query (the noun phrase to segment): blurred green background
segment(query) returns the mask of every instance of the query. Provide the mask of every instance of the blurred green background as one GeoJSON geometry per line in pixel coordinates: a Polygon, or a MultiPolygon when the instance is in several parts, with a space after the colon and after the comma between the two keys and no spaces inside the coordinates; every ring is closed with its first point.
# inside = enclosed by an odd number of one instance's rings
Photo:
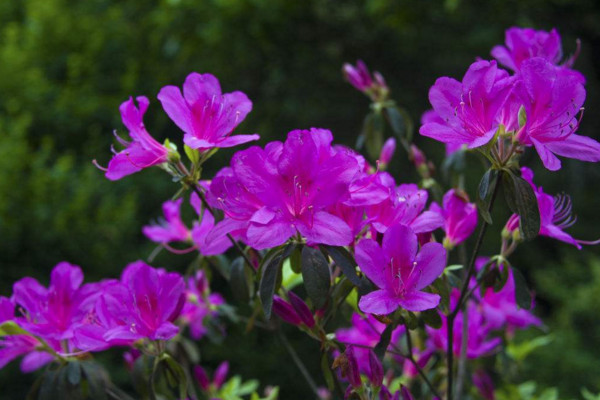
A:
{"type": "MultiPolygon", "coordinates": [[[[181,134],[163,112],[155,96],[164,84],[180,85],[190,71],[211,72],[220,79],[224,91],[243,90],[254,101],[254,109],[237,133],[260,133],[261,143],[282,138],[291,129],[315,126],[332,129],[338,142],[353,144],[368,108],[368,100],[342,79],[341,65],[359,58],[386,77],[394,98],[417,120],[428,107],[427,91],[437,77],[447,75],[460,79],[475,57],[487,58],[492,45],[504,42],[504,30],[513,25],[560,29],[565,55],[574,52],[576,38],[581,38],[582,52],[575,66],[587,76],[588,99],[580,133],[600,139],[600,3],[596,0],[426,0],[319,1],[259,0],[84,0],[3,0],[0,5],[0,294],[10,295],[12,282],[28,274],[47,282],[50,269],[63,259],[82,266],[88,280],[117,276],[127,262],[147,257],[154,248],[141,234],[141,226],[160,215],[160,204],[178,189],[160,170],[150,170],[115,183],[107,181],[90,161],[96,159],[105,166],[109,159],[113,128],[124,134],[117,106],[130,95],[146,95],[152,100],[145,124],[154,137],[181,143],[181,134]]],[[[540,237],[515,253],[514,263],[523,269],[537,295],[537,310],[556,339],[532,355],[522,369],[518,381],[536,379],[541,386],[558,386],[562,397],[578,397],[581,386],[600,391],[600,253],[595,247],[580,251],[540,237]]],[[[244,336],[241,330],[226,339],[238,346],[205,347],[206,363],[213,366],[222,358],[232,358],[232,369],[243,376],[282,386],[282,400],[311,398],[276,339],[257,332],[244,336]]],[[[524,159],[538,173],[537,180],[550,193],[571,193],[580,222],[569,231],[579,238],[594,239],[600,236],[599,196],[600,167],[576,161],[566,161],[560,173],[546,173],[534,155],[524,159]]],[[[21,375],[15,363],[0,372],[1,398],[22,399],[36,375],[21,375]]],[[[402,152],[398,152],[391,170],[400,182],[416,179],[402,152]]],[[[416,141],[439,165],[444,147],[428,139],[417,137],[416,141]]],[[[187,261],[161,253],[154,264],[178,269],[187,261]]],[[[233,151],[222,151],[211,161],[207,175],[227,163],[233,151]]],[[[303,354],[309,354],[315,344],[294,337],[303,354]]],[[[319,371],[318,358],[305,360],[312,370],[319,371]]],[[[490,235],[487,250],[494,251],[498,240],[490,235]]],[[[125,372],[116,372],[115,381],[126,382],[125,372]]],[[[475,163],[474,176],[482,174],[475,163]]]]}

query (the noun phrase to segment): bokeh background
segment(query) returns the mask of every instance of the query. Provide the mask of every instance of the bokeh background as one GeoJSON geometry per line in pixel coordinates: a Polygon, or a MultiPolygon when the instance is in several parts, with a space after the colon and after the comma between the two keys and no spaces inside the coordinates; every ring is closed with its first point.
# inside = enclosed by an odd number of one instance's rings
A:
{"type": "MultiPolygon", "coordinates": [[[[0,10],[0,294],[10,295],[12,283],[27,274],[47,283],[49,270],[62,259],[82,266],[88,280],[117,276],[129,261],[147,258],[154,248],[141,234],[141,226],[160,215],[160,204],[178,189],[160,170],[147,171],[115,183],[107,181],[91,162],[108,163],[113,129],[125,134],[117,109],[129,95],[146,95],[152,100],[145,124],[155,137],[181,143],[181,132],[167,119],[155,97],[162,85],[180,85],[190,71],[210,72],[218,76],[225,91],[242,90],[252,99],[255,108],[237,132],[261,134],[261,143],[282,138],[291,129],[315,126],[332,129],[338,142],[354,144],[369,102],[342,79],[341,64],[360,58],[385,76],[396,100],[417,120],[428,107],[427,91],[437,77],[445,75],[460,79],[475,57],[489,58],[490,47],[504,41],[504,30],[513,25],[560,30],[566,55],[575,51],[577,37],[583,46],[575,67],[586,75],[588,96],[580,133],[600,139],[600,3],[596,0],[373,0],[369,1],[209,0],[2,0],[0,10]]],[[[535,379],[541,387],[557,386],[562,398],[578,398],[581,387],[600,392],[600,251],[592,247],[581,251],[540,237],[517,251],[513,262],[524,271],[537,296],[537,314],[543,318],[554,341],[534,352],[513,378],[518,382],[535,379]]],[[[260,332],[247,333],[233,327],[223,344],[202,344],[204,363],[210,367],[227,357],[236,373],[282,387],[282,399],[306,399],[311,397],[277,340],[260,332]]],[[[550,193],[566,192],[572,195],[579,221],[570,231],[576,238],[593,239],[600,237],[599,195],[600,167],[576,161],[565,161],[560,173],[547,173],[535,156],[525,160],[537,172],[537,180],[550,193]]],[[[1,398],[22,399],[36,375],[21,375],[16,363],[0,371],[1,398]]],[[[398,152],[391,170],[399,181],[416,180],[403,152],[398,152]]],[[[300,337],[291,337],[310,369],[319,372],[319,360],[309,355],[315,344],[300,337]]],[[[105,355],[117,384],[128,385],[119,353],[105,355]]],[[[153,264],[183,271],[189,260],[160,253],[153,264]]],[[[438,164],[443,157],[443,145],[417,136],[416,141],[438,164]]],[[[210,163],[207,175],[227,163],[232,151],[221,151],[210,163]]],[[[492,233],[486,250],[494,252],[497,240],[492,233]]],[[[474,179],[483,172],[478,163],[472,163],[474,179]]],[[[499,233],[499,221],[492,232],[499,233]]]]}

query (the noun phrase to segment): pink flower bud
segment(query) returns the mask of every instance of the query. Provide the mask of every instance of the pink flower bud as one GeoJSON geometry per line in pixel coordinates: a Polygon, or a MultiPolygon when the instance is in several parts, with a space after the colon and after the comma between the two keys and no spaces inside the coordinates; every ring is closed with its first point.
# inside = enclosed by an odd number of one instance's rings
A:
{"type": "Polygon", "coordinates": [[[369,349],[369,362],[370,370],[369,379],[374,386],[379,387],[383,384],[383,367],[377,356],[373,351],[369,349]]]}
{"type": "Polygon", "coordinates": [[[493,400],[495,399],[493,382],[491,378],[485,371],[481,370],[477,370],[472,376],[473,383],[475,387],[477,387],[480,392],[481,396],[486,400],[493,400]]]}
{"type": "Polygon", "coordinates": [[[352,387],[357,388],[361,387],[362,385],[358,363],[354,353],[354,350],[352,346],[348,346],[345,352],[348,360],[347,377],[352,387]]]}
{"type": "Polygon", "coordinates": [[[386,165],[390,162],[392,158],[396,148],[396,140],[392,137],[387,139],[382,148],[381,151],[380,155],[379,160],[381,164],[386,165]]]}
{"type": "Polygon", "coordinates": [[[373,84],[373,81],[368,70],[368,69],[362,60],[358,60],[356,67],[355,67],[348,63],[344,64],[343,69],[344,74],[347,80],[358,90],[363,92],[370,88],[373,84]]]}
{"type": "Polygon", "coordinates": [[[413,144],[411,147],[410,157],[417,168],[422,165],[426,163],[426,159],[423,153],[417,146],[413,144]]]}
{"type": "Polygon", "coordinates": [[[219,366],[215,372],[214,376],[213,381],[214,384],[217,389],[221,387],[225,381],[226,378],[229,370],[229,364],[227,361],[223,361],[219,366]]]}
{"type": "Polygon", "coordinates": [[[297,326],[301,325],[303,321],[290,304],[285,301],[279,296],[275,295],[273,299],[272,311],[280,318],[286,322],[297,326]]]}
{"type": "Polygon", "coordinates": [[[195,366],[194,369],[194,376],[201,389],[204,391],[208,391],[210,386],[210,382],[208,377],[204,369],[200,366],[195,366]]]}
{"type": "Polygon", "coordinates": [[[408,388],[404,386],[402,386],[401,391],[402,396],[402,400],[414,400],[414,399],[408,388]]]}
{"type": "Polygon", "coordinates": [[[302,321],[307,327],[311,328],[315,325],[315,321],[313,317],[312,313],[304,301],[297,295],[290,291],[288,294],[289,299],[292,306],[302,321]]]}

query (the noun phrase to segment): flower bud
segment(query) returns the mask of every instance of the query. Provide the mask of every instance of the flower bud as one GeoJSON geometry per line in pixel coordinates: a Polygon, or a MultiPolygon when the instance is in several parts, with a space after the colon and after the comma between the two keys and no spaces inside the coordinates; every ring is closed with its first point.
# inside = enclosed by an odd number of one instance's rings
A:
{"type": "Polygon", "coordinates": [[[343,67],[343,71],[346,78],[354,87],[360,91],[364,92],[370,88],[373,84],[373,81],[368,70],[366,66],[362,60],[358,60],[356,67],[355,67],[350,64],[346,63],[343,67]]]}
{"type": "Polygon", "coordinates": [[[402,386],[401,390],[402,400],[414,400],[414,399],[408,388],[406,386],[402,386]]]}
{"type": "Polygon", "coordinates": [[[379,387],[383,384],[383,366],[374,352],[374,351],[369,349],[369,362],[370,370],[369,379],[374,387],[379,387]]]}
{"type": "Polygon", "coordinates": [[[485,371],[481,370],[477,370],[472,376],[474,386],[478,388],[482,397],[486,400],[495,400],[494,391],[494,387],[493,382],[491,378],[485,371]]]}
{"type": "Polygon", "coordinates": [[[387,139],[382,148],[379,159],[380,165],[383,170],[388,165],[392,158],[396,148],[396,140],[392,137],[387,139]]]}
{"type": "Polygon", "coordinates": [[[219,366],[215,372],[213,380],[214,385],[218,389],[222,386],[225,381],[226,378],[229,370],[229,364],[226,360],[219,365],[219,366]]]}
{"type": "Polygon", "coordinates": [[[355,356],[353,346],[348,346],[345,352],[347,357],[348,362],[347,371],[347,378],[352,386],[352,387],[357,388],[361,387],[362,385],[358,363],[355,356]]]}
{"type": "Polygon", "coordinates": [[[204,369],[200,366],[195,366],[194,369],[194,376],[201,389],[204,391],[208,391],[210,386],[210,382],[208,377],[204,369]]]}
{"type": "Polygon", "coordinates": [[[416,145],[412,144],[410,150],[410,158],[413,162],[416,168],[418,168],[423,165],[426,164],[426,159],[423,153],[416,145]]]}
{"type": "Polygon", "coordinates": [[[302,321],[308,328],[311,328],[316,324],[314,319],[312,313],[304,301],[297,295],[290,291],[288,294],[289,299],[292,306],[302,321]]]}
{"type": "Polygon", "coordinates": [[[279,296],[275,295],[273,299],[272,311],[280,318],[286,322],[297,326],[301,325],[303,321],[290,304],[285,301],[279,296]]]}

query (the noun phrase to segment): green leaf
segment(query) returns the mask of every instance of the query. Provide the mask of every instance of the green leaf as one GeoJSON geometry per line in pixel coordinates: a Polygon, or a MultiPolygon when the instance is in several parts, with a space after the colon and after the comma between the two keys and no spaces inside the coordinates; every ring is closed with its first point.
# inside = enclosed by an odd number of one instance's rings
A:
{"type": "Polygon", "coordinates": [[[190,161],[194,164],[197,164],[200,159],[200,152],[197,150],[193,149],[188,146],[184,144],[184,149],[185,153],[190,161]]]}
{"type": "Polygon", "coordinates": [[[237,390],[236,395],[241,396],[247,395],[250,394],[256,390],[259,386],[259,382],[256,380],[250,380],[248,381],[243,383],[237,390]]]}
{"type": "Polygon", "coordinates": [[[70,384],[76,386],[74,385],[79,385],[80,382],[82,377],[82,373],[81,368],[79,362],[75,361],[74,361],[67,363],[66,369],[67,379],[70,384]]]}
{"type": "Polygon", "coordinates": [[[374,349],[375,354],[381,359],[384,355],[390,343],[392,332],[395,328],[395,324],[388,324],[382,333],[378,342],[374,349]]]}
{"type": "Polygon", "coordinates": [[[536,349],[549,345],[555,338],[551,335],[546,335],[544,336],[538,336],[533,339],[518,343],[513,341],[508,344],[507,349],[507,353],[514,361],[521,362],[536,349]]]}
{"type": "Polygon", "coordinates": [[[368,114],[364,121],[363,128],[363,132],[367,153],[372,160],[378,160],[383,144],[384,119],[381,113],[375,111],[368,114]]]}
{"type": "Polygon", "coordinates": [[[527,117],[525,108],[522,104],[518,111],[518,119],[519,127],[523,127],[526,123],[527,121],[527,117]]]}
{"type": "Polygon", "coordinates": [[[187,376],[182,366],[171,356],[163,358],[167,365],[168,371],[172,374],[176,384],[178,388],[179,394],[179,399],[187,399],[187,376]]]}
{"type": "Polygon", "coordinates": [[[449,305],[449,301],[450,293],[448,286],[447,280],[443,277],[442,277],[435,280],[432,285],[434,292],[441,296],[440,305],[440,309],[443,313],[448,309],[449,305]]]}
{"type": "Polygon", "coordinates": [[[490,207],[491,200],[497,184],[498,176],[499,172],[495,169],[488,169],[483,176],[479,184],[478,191],[477,205],[479,210],[482,217],[488,224],[492,224],[492,219],[489,211],[490,207]]]}
{"type": "Polygon", "coordinates": [[[413,133],[414,127],[412,120],[406,110],[395,105],[391,105],[384,108],[384,114],[392,131],[397,138],[401,140],[405,139],[407,142],[411,142],[413,133]]]}
{"type": "Polygon", "coordinates": [[[272,255],[267,263],[263,266],[261,278],[259,286],[259,296],[261,300],[263,311],[267,320],[271,318],[271,313],[273,297],[277,283],[280,269],[283,259],[283,249],[279,249],[277,253],[272,255]]]}
{"type": "Polygon", "coordinates": [[[331,280],[328,262],[319,249],[317,249],[306,246],[302,250],[301,258],[302,268],[302,275],[307,294],[312,301],[316,308],[321,308],[327,302],[331,280]]]}
{"type": "Polygon", "coordinates": [[[232,262],[230,274],[230,278],[229,282],[232,290],[233,297],[239,302],[246,303],[250,300],[251,290],[249,287],[249,283],[247,279],[245,260],[241,257],[238,257],[232,262]]]}
{"type": "Polygon", "coordinates": [[[504,193],[507,204],[510,210],[514,213],[518,213],[517,202],[516,204],[515,185],[514,180],[515,176],[513,172],[509,170],[502,174],[502,189],[504,193]]]}
{"type": "MultiPolygon", "coordinates": [[[[99,400],[104,400],[108,399],[106,392],[106,387],[110,385],[110,380],[105,370],[96,363],[92,361],[81,362],[81,368],[86,381],[90,399],[99,400]]],[[[147,391],[147,380],[145,380],[145,387],[147,391]]]]}
{"type": "Polygon", "coordinates": [[[292,252],[290,256],[290,264],[292,271],[296,273],[296,274],[300,274],[301,272],[301,257],[302,245],[297,245],[292,252]]]}
{"type": "Polygon", "coordinates": [[[22,328],[15,322],[11,320],[3,322],[0,326],[0,337],[14,335],[29,335],[29,333],[22,328]]]}
{"type": "Polygon", "coordinates": [[[513,274],[513,278],[515,285],[515,298],[516,302],[519,307],[527,310],[531,308],[532,300],[531,294],[527,286],[526,280],[519,270],[513,267],[512,270],[513,274]]]}
{"type": "Polygon", "coordinates": [[[518,214],[520,218],[520,228],[522,236],[526,240],[530,240],[536,237],[540,230],[540,225],[541,223],[537,198],[531,186],[527,181],[520,177],[514,176],[513,178],[515,193],[515,201],[518,214]]]}
{"type": "Polygon", "coordinates": [[[440,316],[436,309],[431,309],[421,312],[421,315],[425,324],[435,329],[439,329],[442,325],[442,321],[440,316]]]}
{"type": "Polygon", "coordinates": [[[345,248],[325,245],[321,245],[320,247],[326,251],[350,282],[360,289],[365,288],[366,282],[357,275],[356,268],[357,264],[353,257],[345,248]]]}

